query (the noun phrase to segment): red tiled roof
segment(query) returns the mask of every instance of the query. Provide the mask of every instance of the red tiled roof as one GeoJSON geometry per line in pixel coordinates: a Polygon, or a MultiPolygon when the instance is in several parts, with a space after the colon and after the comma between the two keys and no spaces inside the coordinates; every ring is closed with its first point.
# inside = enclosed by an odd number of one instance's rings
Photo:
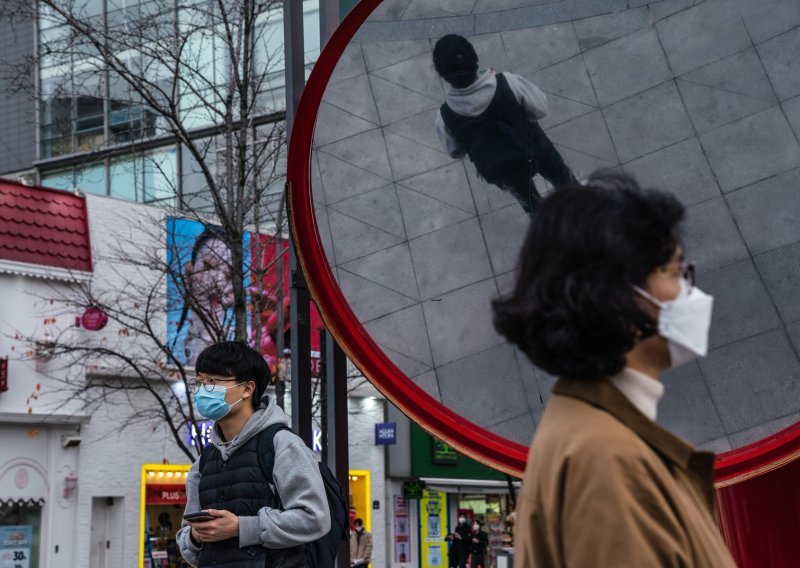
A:
{"type": "Polygon", "coordinates": [[[14,181],[0,179],[0,259],[72,270],[92,271],[92,261],[86,202],[85,198],[66,192],[47,188],[26,186],[14,181]]]}

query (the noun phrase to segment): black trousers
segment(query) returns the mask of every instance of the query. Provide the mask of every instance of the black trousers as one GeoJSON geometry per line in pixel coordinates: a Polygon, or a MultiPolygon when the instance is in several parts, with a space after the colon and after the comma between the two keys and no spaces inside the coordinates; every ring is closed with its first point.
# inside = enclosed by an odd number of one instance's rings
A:
{"type": "Polygon", "coordinates": [[[501,189],[512,193],[528,215],[533,212],[542,198],[535,185],[533,177],[538,173],[554,186],[558,186],[576,184],[577,180],[555,147],[538,124],[533,122],[531,139],[533,159],[527,169],[523,168],[513,174],[508,183],[501,185],[501,189]]]}

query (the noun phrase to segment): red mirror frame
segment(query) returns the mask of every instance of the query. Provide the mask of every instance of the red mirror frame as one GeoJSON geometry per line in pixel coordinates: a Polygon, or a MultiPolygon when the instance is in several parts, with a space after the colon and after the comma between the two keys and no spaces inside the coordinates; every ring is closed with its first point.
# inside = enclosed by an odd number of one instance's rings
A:
{"type": "MultiPolygon", "coordinates": [[[[376,387],[387,398],[412,420],[462,453],[490,467],[521,478],[527,459],[527,447],[499,436],[466,420],[428,394],[407,377],[383,352],[366,331],[347,303],[329,266],[317,228],[312,198],[310,165],[316,116],[329,80],[343,52],[359,28],[382,0],[361,0],[350,12],[325,46],[308,79],[297,110],[289,147],[288,173],[290,226],[298,257],[312,295],[326,325],[352,361],[376,387]]],[[[746,447],[721,454],[716,464],[717,482],[721,496],[735,485],[769,473],[788,464],[798,470],[800,454],[800,423],[746,447]]]]}

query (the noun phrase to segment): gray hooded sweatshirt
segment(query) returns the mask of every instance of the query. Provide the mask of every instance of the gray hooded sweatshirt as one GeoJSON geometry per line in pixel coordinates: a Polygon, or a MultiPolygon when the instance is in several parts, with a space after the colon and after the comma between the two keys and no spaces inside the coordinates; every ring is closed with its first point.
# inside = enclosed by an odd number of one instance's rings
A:
{"type": "MultiPolygon", "coordinates": [[[[261,508],[256,516],[239,516],[239,542],[241,547],[260,544],[269,549],[286,548],[317,540],[329,532],[331,524],[329,508],[325,491],[316,457],[297,435],[288,431],[279,431],[274,438],[275,458],[273,472],[275,487],[284,509],[261,508]]],[[[240,433],[229,442],[222,442],[215,426],[212,430],[212,441],[226,461],[246,442],[271,425],[279,423],[289,425],[288,416],[266,394],[261,401],[261,406],[247,422],[240,433]]],[[[192,465],[187,476],[186,487],[187,498],[186,513],[201,511],[199,492],[200,472],[198,459],[192,465]]],[[[184,522],[176,537],[182,555],[191,565],[197,565],[199,549],[190,539],[190,527],[184,522]]]]}
{"type": "MultiPolygon", "coordinates": [[[[446,102],[453,111],[461,116],[472,117],[478,116],[486,110],[494,97],[497,86],[497,80],[493,69],[482,72],[474,83],[464,88],[455,88],[448,84],[446,88],[446,102]]],[[[525,110],[529,120],[532,122],[545,116],[549,110],[546,95],[532,83],[523,77],[509,72],[503,72],[511,91],[516,99],[525,110]]],[[[437,116],[436,129],[439,137],[448,154],[454,158],[461,158],[466,152],[448,132],[440,111],[437,116]]]]}

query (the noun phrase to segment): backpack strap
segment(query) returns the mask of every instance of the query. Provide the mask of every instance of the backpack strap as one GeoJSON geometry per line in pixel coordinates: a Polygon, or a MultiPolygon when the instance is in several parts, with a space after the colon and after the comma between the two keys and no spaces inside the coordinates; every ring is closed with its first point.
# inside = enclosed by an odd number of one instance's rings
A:
{"type": "Polygon", "coordinates": [[[259,461],[263,473],[267,481],[274,490],[274,494],[277,502],[277,507],[282,509],[282,504],[274,482],[273,473],[275,459],[274,436],[280,431],[285,430],[292,431],[288,425],[278,423],[270,426],[259,433],[257,447],[259,461]]]}

